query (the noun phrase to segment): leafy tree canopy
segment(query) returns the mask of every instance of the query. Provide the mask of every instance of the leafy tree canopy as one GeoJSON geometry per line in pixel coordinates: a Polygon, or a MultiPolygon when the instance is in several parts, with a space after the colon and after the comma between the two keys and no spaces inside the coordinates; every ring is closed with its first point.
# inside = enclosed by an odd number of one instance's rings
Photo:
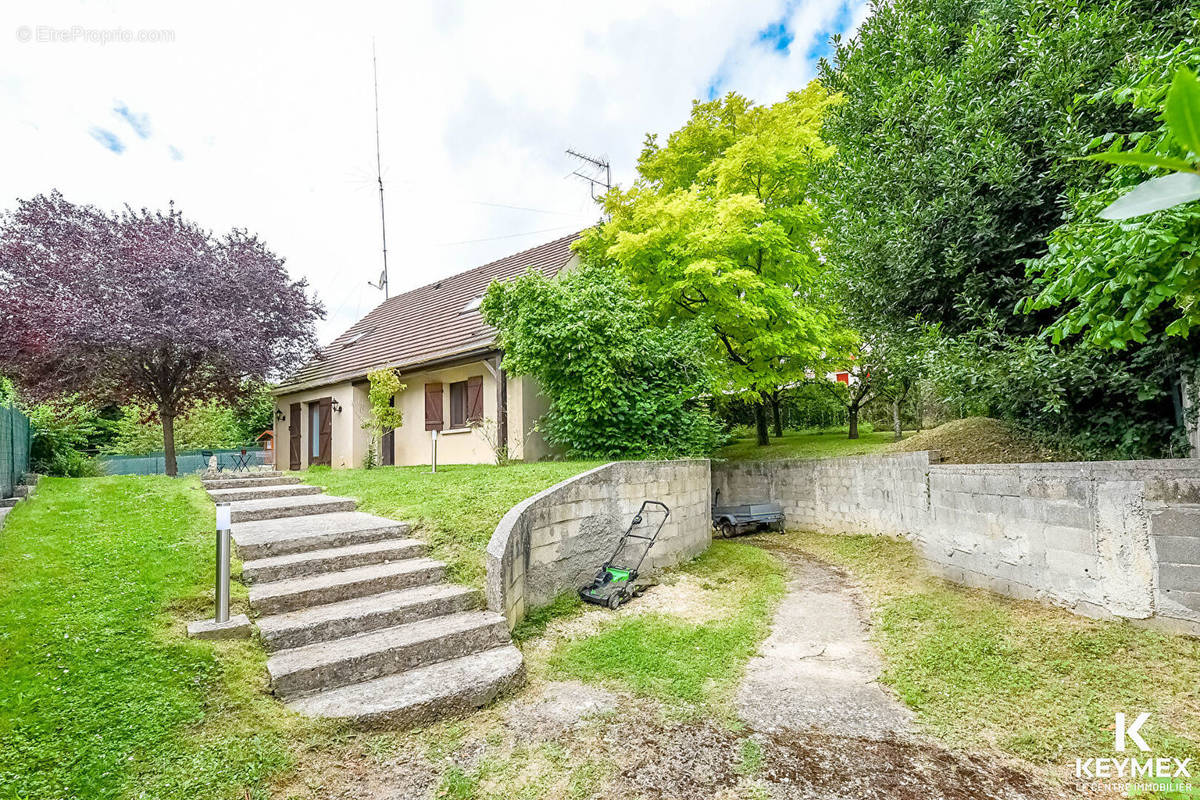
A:
{"type": "Polygon", "coordinates": [[[736,93],[707,103],[694,102],[690,120],[662,145],[650,135],[639,160],[637,182],[628,190],[615,189],[604,198],[609,221],[587,233],[580,248],[597,263],[614,264],[646,299],[659,318],[686,321],[707,332],[713,348],[725,362],[721,385],[759,395],[797,378],[828,348],[837,318],[824,293],[824,272],[819,246],[824,228],[810,194],[819,165],[833,154],[819,136],[822,120],[838,100],[815,82],[773,106],[756,106],[736,93]]]}
{"type": "Polygon", "coordinates": [[[1107,148],[1094,157],[1116,164],[1101,180],[1098,188],[1076,193],[1070,219],[1051,234],[1048,254],[1028,264],[1037,292],[1022,305],[1027,312],[1048,308],[1063,309],[1062,316],[1048,329],[1055,342],[1079,333],[1092,345],[1123,350],[1132,342],[1145,343],[1162,334],[1186,337],[1200,322],[1200,203],[1194,202],[1200,195],[1200,82],[1187,67],[1200,68],[1200,15],[1194,20],[1195,36],[1168,53],[1144,59],[1131,81],[1113,94],[1136,109],[1162,109],[1162,115],[1150,131],[1126,131],[1097,138],[1092,144],[1107,148]],[[1177,178],[1192,184],[1192,190],[1164,199],[1163,183],[1177,178]],[[1154,177],[1145,181],[1147,168],[1154,177]]]}
{"type": "Polygon", "coordinates": [[[493,283],[480,307],[486,321],[498,329],[507,371],[534,377],[552,402],[538,426],[548,441],[576,457],[666,457],[707,454],[716,443],[719,429],[699,397],[712,386],[711,364],[702,336],[694,324],[658,324],[649,304],[635,294],[621,276],[603,267],[585,266],[551,280],[534,271],[513,281],[493,283]]]}
{"type": "MultiPolygon", "coordinates": [[[[1012,310],[1029,289],[1022,260],[1045,254],[1045,236],[1061,222],[1063,193],[1103,172],[1099,165],[1078,159],[1090,139],[1111,130],[1135,130],[1149,116],[1146,110],[1116,103],[1110,93],[1099,93],[1081,102],[1076,97],[1119,81],[1131,56],[1173,47],[1192,24],[1188,4],[1151,0],[898,0],[877,5],[854,39],[838,44],[833,61],[823,63],[819,75],[828,88],[845,96],[822,134],[840,154],[823,182],[833,244],[829,251],[849,269],[850,296],[875,311],[899,320],[919,316],[953,334],[971,330],[990,309],[1012,310]]],[[[1006,314],[1003,328],[1031,333],[1039,327],[1039,320],[1006,314]]]]}
{"type": "Polygon", "coordinates": [[[173,210],[164,213],[129,209],[117,214],[71,203],[57,193],[22,201],[0,221],[0,370],[12,377],[30,401],[76,393],[100,404],[139,403],[152,408],[163,424],[167,473],[175,474],[173,419],[196,403],[217,398],[235,400],[249,387],[298,362],[315,347],[314,322],[324,314],[320,305],[307,297],[305,283],[289,279],[283,261],[255,236],[237,228],[218,238],[173,210]]]}

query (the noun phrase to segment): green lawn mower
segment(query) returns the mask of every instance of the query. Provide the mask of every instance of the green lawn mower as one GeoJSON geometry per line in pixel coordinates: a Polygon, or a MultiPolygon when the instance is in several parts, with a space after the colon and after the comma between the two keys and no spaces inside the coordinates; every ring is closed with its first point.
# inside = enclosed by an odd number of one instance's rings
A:
{"type": "Polygon", "coordinates": [[[643,502],[639,510],[620,539],[612,557],[601,566],[592,584],[579,590],[580,597],[586,602],[605,606],[615,610],[623,602],[640,593],[641,588],[635,585],[640,567],[670,514],[669,508],[661,502],[648,500],[643,502]],[[645,522],[648,509],[656,514],[661,513],[662,517],[649,535],[635,534],[634,529],[645,522]],[[633,561],[622,557],[627,546],[636,539],[633,546],[642,550],[633,566],[619,566],[617,562],[629,564],[633,561]],[[644,541],[644,547],[639,546],[644,541]]]}

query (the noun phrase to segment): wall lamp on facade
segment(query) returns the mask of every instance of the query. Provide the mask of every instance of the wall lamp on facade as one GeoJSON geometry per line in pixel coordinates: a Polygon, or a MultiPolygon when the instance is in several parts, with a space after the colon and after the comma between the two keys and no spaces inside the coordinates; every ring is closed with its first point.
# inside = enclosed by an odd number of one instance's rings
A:
{"type": "Polygon", "coordinates": [[[341,413],[342,409],[341,404],[335,399],[331,399],[331,407],[334,412],[341,413]]]}
{"type": "Polygon", "coordinates": [[[277,407],[275,410],[275,420],[282,423],[286,418],[285,414],[277,407]]]}

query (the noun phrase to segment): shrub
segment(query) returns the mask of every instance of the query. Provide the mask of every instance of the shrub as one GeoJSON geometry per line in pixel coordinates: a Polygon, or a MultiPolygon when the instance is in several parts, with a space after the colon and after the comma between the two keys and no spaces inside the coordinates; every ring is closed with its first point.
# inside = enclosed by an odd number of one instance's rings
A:
{"type": "Polygon", "coordinates": [[[549,412],[537,423],[547,440],[576,457],[670,457],[705,454],[719,442],[719,428],[702,397],[712,388],[712,368],[702,333],[693,326],[678,324],[657,325],[647,302],[635,296],[623,278],[598,267],[586,266],[553,280],[533,271],[513,281],[493,284],[481,305],[485,319],[499,330],[506,370],[534,377],[551,400],[549,412]]]}

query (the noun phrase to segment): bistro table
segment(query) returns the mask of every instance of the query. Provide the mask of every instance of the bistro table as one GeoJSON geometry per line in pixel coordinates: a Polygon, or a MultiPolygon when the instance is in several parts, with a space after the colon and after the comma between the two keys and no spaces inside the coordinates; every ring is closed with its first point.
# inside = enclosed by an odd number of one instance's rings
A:
{"type": "Polygon", "coordinates": [[[254,456],[243,449],[240,453],[232,455],[233,463],[233,472],[249,472],[254,456]]]}

